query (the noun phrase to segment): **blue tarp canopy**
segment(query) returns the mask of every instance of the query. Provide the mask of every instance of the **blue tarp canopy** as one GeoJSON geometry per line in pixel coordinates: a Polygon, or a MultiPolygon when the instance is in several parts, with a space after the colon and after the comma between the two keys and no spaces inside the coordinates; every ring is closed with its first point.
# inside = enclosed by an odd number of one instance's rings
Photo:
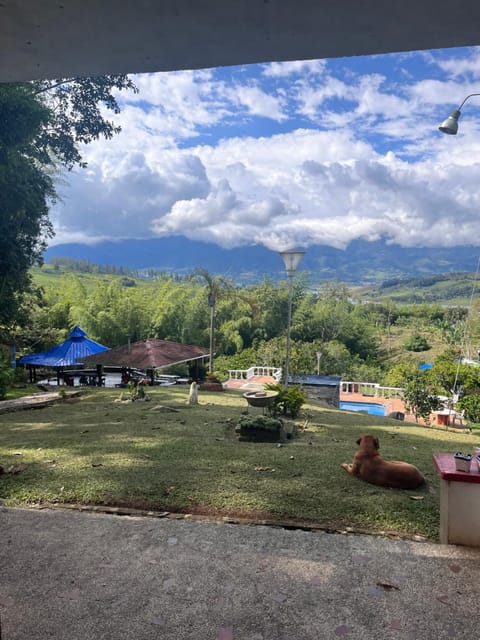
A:
{"type": "Polygon", "coordinates": [[[432,369],[432,364],[430,363],[427,363],[419,365],[418,369],[421,370],[427,370],[432,369]]]}
{"type": "Polygon", "coordinates": [[[68,339],[62,343],[43,353],[29,354],[24,356],[19,359],[19,363],[28,365],[50,367],[57,367],[77,365],[80,364],[82,359],[88,356],[103,352],[110,349],[88,338],[86,333],[76,325],[69,335],[68,339]]]}

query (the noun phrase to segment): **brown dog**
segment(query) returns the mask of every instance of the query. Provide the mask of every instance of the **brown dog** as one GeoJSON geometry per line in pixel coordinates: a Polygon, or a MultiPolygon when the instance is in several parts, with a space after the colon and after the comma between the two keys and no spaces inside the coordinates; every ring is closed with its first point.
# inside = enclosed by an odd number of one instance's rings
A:
{"type": "Polygon", "coordinates": [[[381,458],[378,452],[379,446],[379,439],[371,435],[365,435],[360,437],[357,441],[359,448],[354,457],[352,464],[342,464],[341,467],[351,474],[369,483],[386,487],[402,489],[414,489],[424,484],[425,478],[417,468],[413,465],[405,462],[397,461],[386,461],[381,458]]]}

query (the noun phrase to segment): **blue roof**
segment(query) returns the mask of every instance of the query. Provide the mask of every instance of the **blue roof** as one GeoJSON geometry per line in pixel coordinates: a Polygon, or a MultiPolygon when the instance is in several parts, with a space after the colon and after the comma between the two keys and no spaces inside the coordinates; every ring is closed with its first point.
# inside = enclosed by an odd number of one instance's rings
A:
{"type": "Polygon", "coordinates": [[[29,354],[19,359],[19,364],[28,364],[38,366],[56,367],[65,366],[70,366],[81,363],[82,358],[109,350],[109,348],[95,341],[88,338],[86,333],[79,327],[75,326],[73,330],[71,331],[67,340],[46,352],[34,354],[29,354]]]}

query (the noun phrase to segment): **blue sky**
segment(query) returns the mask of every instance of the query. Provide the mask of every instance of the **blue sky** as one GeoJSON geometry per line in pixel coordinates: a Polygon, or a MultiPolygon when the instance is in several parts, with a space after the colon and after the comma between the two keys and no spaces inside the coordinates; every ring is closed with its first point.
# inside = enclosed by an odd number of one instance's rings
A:
{"type": "Polygon", "coordinates": [[[324,244],[343,249],[353,239],[375,240],[382,238],[402,246],[459,246],[480,243],[478,219],[480,200],[480,98],[474,98],[464,106],[458,136],[445,136],[438,131],[438,125],[469,94],[480,90],[480,48],[455,49],[311,61],[285,62],[132,76],[140,90],[138,94],[119,93],[122,112],[116,119],[123,131],[111,141],[98,141],[83,150],[89,167],[61,177],[59,189],[63,199],[53,208],[52,219],[57,234],[52,244],[182,235],[191,239],[212,242],[226,248],[258,243],[274,250],[324,244]]]}

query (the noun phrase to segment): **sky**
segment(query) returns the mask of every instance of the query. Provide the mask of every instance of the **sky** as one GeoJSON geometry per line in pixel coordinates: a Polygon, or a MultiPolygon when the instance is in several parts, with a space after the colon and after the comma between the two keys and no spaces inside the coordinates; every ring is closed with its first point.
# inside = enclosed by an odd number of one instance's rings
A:
{"type": "Polygon", "coordinates": [[[469,93],[480,92],[480,47],[440,50],[334,59],[259,64],[188,71],[133,75],[139,93],[118,92],[121,114],[109,117],[122,126],[122,132],[110,141],[98,141],[82,148],[88,167],[63,175],[58,188],[61,199],[50,212],[56,235],[50,246],[72,242],[91,244],[106,240],[141,239],[179,235],[229,248],[258,244],[275,251],[323,244],[344,249],[353,239],[380,240],[406,247],[480,245],[480,97],[470,99],[462,110],[458,136],[439,133],[438,126],[469,93]]]}

